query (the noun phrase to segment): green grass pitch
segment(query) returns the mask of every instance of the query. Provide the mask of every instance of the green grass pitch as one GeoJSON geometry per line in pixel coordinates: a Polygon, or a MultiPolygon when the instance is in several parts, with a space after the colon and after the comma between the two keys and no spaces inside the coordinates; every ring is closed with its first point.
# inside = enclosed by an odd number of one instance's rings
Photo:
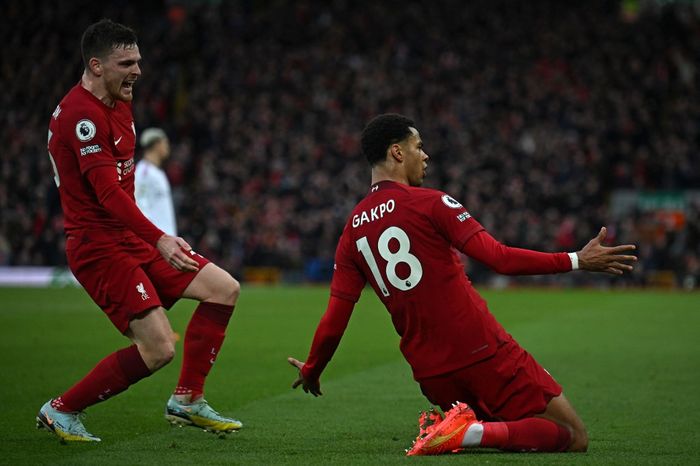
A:
{"type": "MultiPolygon", "coordinates": [[[[223,439],[192,428],[171,428],[163,419],[164,404],[178,377],[182,345],[174,363],[115,398],[87,410],[86,427],[103,439],[101,444],[60,444],[55,437],[34,428],[34,416],[43,402],[69,387],[105,355],[128,344],[81,289],[0,289],[0,339],[1,377],[0,464],[128,465],[217,464],[473,464],[477,463],[562,464],[700,464],[700,294],[643,291],[529,290],[487,291],[483,292],[497,318],[559,381],[588,427],[591,445],[588,454],[506,454],[489,449],[437,458],[406,458],[403,453],[417,433],[417,412],[428,407],[398,350],[398,340],[385,310],[369,291],[365,292],[335,357],[321,380],[324,396],[317,399],[289,388],[296,374],[286,362],[287,355],[305,359],[314,329],[327,303],[327,288],[244,288],[226,342],[209,379],[206,397],[218,411],[241,418],[244,429],[223,439]]],[[[182,300],[170,313],[173,328],[182,335],[194,303],[182,300]]]]}

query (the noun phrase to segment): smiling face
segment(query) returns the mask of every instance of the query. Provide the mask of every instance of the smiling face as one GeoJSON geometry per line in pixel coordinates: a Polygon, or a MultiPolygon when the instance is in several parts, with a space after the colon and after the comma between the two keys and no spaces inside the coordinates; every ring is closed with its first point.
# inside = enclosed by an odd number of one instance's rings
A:
{"type": "Polygon", "coordinates": [[[102,59],[92,59],[99,61],[101,76],[107,98],[113,101],[119,100],[129,102],[133,99],[133,84],[140,77],[141,73],[139,62],[141,58],[137,44],[115,47],[108,56],[102,59]]]}
{"type": "Polygon", "coordinates": [[[426,175],[427,161],[430,157],[423,151],[423,142],[417,129],[410,127],[411,134],[405,140],[400,143],[401,148],[404,156],[403,163],[405,175],[409,185],[416,187],[421,186],[426,175]]]}

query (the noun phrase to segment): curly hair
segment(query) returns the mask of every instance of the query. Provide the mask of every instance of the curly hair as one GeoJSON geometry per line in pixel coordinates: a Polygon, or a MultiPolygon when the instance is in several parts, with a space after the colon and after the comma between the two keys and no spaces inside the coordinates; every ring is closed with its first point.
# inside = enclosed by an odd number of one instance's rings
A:
{"type": "Polygon", "coordinates": [[[393,113],[379,115],[372,119],[365,127],[362,132],[361,139],[361,147],[363,152],[371,166],[373,166],[385,160],[386,152],[390,145],[397,143],[405,139],[412,134],[409,127],[415,127],[414,121],[409,118],[399,114],[393,113]]]}

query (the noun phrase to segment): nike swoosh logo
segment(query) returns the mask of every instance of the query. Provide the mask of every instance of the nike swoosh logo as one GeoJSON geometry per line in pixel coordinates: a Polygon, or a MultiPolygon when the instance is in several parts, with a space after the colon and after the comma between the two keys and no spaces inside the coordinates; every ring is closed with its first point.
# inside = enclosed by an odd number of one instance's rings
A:
{"type": "Polygon", "coordinates": [[[123,136],[118,137],[120,138],[114,140],[114,144],[115,146],[118,145],[121,140],[122,140],[123,136]]]}
{"type": "Polygon", "coordinates": [[[427,447],[430,448],[439,445],[448,441],[457,435],[464,431],[467,426],[468,425],[464,424],[447,435],[437,436],[432,439],[428,443],[427,447]]]}

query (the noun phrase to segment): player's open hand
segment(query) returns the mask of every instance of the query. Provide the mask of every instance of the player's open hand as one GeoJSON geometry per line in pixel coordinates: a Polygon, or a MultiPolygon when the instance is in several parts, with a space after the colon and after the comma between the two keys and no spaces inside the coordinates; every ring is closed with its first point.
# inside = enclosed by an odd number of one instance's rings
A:
{"type": "Polygon", "coordinates": [[[603,226],[598,235],[590,241],[582,250],[577,252],[579,263],[579,268],[584,270],[609,273],[616,275],[621,275],[634,269],[631,263],[637,262],[637,257],[633,255],[624,254],[635,250],[636,246],[632,244],[621,245],[610,247],[606,247],[602,245],[607,233],[607,229],[603,226]]]}
{"type": "Polygon", "coordinates": [[[294,389],[301,385],[305,393],[310,393],[316,397],[322,395],[320,388],[320,381],[317,379],[313,381],[304,378],[301,371],[305,363],[291,357],[288,357],[288,362],[293,366],[297,368],[299,372],[298,378],[294,382],[291,387],[294,389]]]}
{"type": "Polygon", "coordinates": [[[163,258],[174,268],[181,271],[191,272],[195,272],[199,270],[197,261],[191,258],[189,252],[193,248],[182,238],[165,234],[159,238],[156,246],[163,258]]]}

